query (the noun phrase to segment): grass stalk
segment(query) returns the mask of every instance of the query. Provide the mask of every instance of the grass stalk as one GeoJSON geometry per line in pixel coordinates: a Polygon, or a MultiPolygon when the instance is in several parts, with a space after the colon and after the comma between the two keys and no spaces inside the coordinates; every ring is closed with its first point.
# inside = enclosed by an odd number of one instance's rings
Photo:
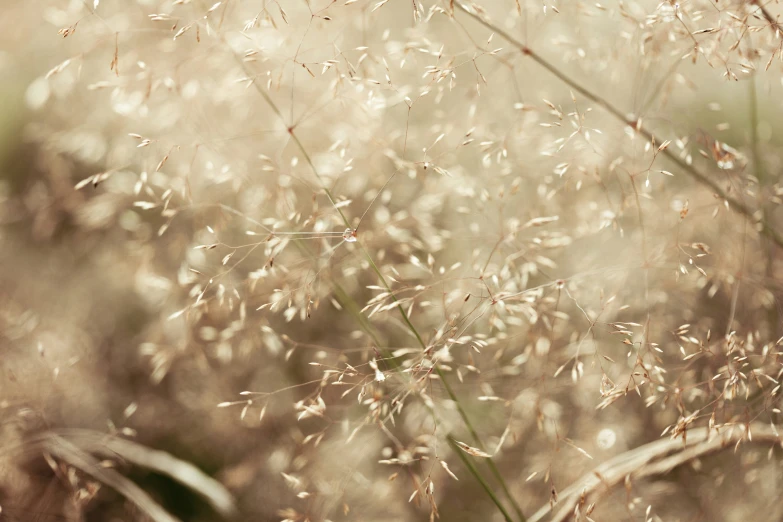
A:
{"type": "MultiPolygon", "coordinates": [[[[767,180],[760,149],[758,130],[759,122],[758,88],[755,74],[750,77],[748,84],[749,93],[750,131],[750,145],[753,164],[753,171],[759,185],[759,196],[764,193],[767,180]]],[[[768,240],[764,246],[765,270],[766,276],[771,279],[774,277],[774,268],[775,246],[768,240]]],[[[767,312],[767,320],[771,337],[779,337],[780,330],[777,307],[770,307],[767,312]]],[[[767,208],[760,201],[760,210],[763,216],[768,216],[767,208]]]]}
{"type": "Polygon", "coordinates": [[[459,457],[463,464],[479,482],[481,486],[487,494],[498,507],[507,522],[512,522],[512,519],[509,513],[505,510],[497,497],[485,480],[482,477],[471,460],[456,444],[455,440],[449,435],[448,440],[454,451],[459,457]]]}

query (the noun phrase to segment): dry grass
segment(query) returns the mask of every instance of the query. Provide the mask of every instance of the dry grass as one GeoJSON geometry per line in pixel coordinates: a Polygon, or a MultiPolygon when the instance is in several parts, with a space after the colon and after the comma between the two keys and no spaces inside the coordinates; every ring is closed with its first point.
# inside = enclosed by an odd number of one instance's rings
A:
{"type": "Polygon", "coordinates": [[[539,0],[492,2],[141,0],[133,3],[43,0],[38,7],[11,1],[11,23],[0,37],[0,70],[14,80],[0,94],[13,102],[0,124],[0,200],[0,339],[4,349],[2,516],[12,520],[310,520],[738,520],[780,513],[780,389],[783,324],[780,117],[783,53],[778,2],[723,0],[594,2],[539,0]]]}

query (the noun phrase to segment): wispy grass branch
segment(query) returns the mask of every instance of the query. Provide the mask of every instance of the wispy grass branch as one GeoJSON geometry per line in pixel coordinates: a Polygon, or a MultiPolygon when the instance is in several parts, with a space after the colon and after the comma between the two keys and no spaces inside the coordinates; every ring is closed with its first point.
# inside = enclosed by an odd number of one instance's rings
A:
{"type": "MultiPolygon", "coordinates": [[[[481,16],[459,2],[455,2],[454,6],[488,29],[496,33],[572,89],[602,108],[621,122],[629,126],[646,139],[657,144],[664,143],[653,132],[641,126],[638,119],[632,115],[627,115],[607,99],[592,91],[557,68],[535,51],[515,38],[492,22],[481,16]]],[[[704,173],[677,156],[671,149],[667,148],[660,152],[690,177],[710,190],[719,197],[727,202],[731,208],[743,215],[749,221],[754,224],[758,223],[761,233],[767,236],[779,247],[783,247],[783,235],[770,225],[769,221],[763,215],[759,220],[755,215],[755,210],[750,207],[740,200],[729,195],[712,176],[704,173]]]]}
{"type": "MultiPolygon", "coordinates": [[[[383,285],[391,293],[391,297],[395,302],[406,326],[416,338],[422,349],[426,351],[427,345],[401,305],[398,301],[386,279],[363,244],[357,239],[357,243],[360,247],[365,257],[383,285]]],[[[350,222],[340,208],[336,206],[337,202],[315,166],[308,152],[297,135],[293,125],[286,128],[289,134],[315,176],[321,183],[324,193],[335,208],[347,228],[352,228],[350,222]]],[[[485,447],[462,405],[450,385],[444,372],[438,367],[436,362],[434,369],[442,383],[450,399],[454,402],[461,417],[476,444],[481,448],[485,447]]],[[[487,459],[487,465],[514,509],[521,522],[526,522],[526,518],[511,493],[497,466],[491,459],[487,459]]],[[[359,311],[358,307],[344,290],[340,288],[339,292],[342,302],[365,331],[369,331],[369,324],[359,311]]],[[[482,485],[498,508],[503,513],[507,520],[511,520],[499,499],[493,494],[479,471],[474,466],[469,466],[468,471],[482,485]]],[[[256,81],[252,81],[253,86],[262,97],[273,112],[285,123],[285,118],[282,112],[266,91],[256,81]]],[[[223,36],[219,35],[221,39],[245,73],[251,77],[252,73],[242,58],[231,51],[223,36]]],[[[448,433],[447,439],[453,443],[453,437],[448,433]]],[[[464,454],[458,451],[462,460],[466,458],[464,454]]],[[[373,339],[377,342],[377,337],[372,335],[373,339]]]]}

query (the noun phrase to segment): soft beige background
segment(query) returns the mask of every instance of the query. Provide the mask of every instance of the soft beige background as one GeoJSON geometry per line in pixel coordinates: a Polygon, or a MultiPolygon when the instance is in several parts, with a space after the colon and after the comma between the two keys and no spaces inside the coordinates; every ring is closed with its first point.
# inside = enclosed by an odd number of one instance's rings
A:
{"type": "MultiPolygon", "coordinates": [[[[388,432],[369,424],[346,444],[369,410],[337,386],[324,387],[325,418],[297,420],[296,402],[311,399],[324,368],[357,366],[370,383],[375,373],[366,363],[382,350],[408,350],[408,364],[421,362],[420,348],[394,309],[372,314],[373,341],[355,315],[332,304],[346,294],[361,307],[382,290],[363,248],[404,297],[416,296],[410,319],[444,365],[461,402],[488,447],[494,449],[508,426],[496,463],[526,516],[603,461],[659,438],[664,429],[695,412],[696,426],[754,421],[777,425],[777,338],[781,336],[780,252],[690,177],[658,157],[646,184],[653,148],[597,105],[562,82],[463,13],[450,20],[448,3],[424,3],[415,23],[411,2],[333,4],[298,1],[276,2],[225,1],[205,18],[206,2],[102,1],[97,7],[78,1],[4,1],[0,26],[0,380],[3,447],[0,486],[0,518],[11,520],[142,520],[138,511],[106,485],[88,502],[73,500],[86,483],[83,475],[54,474],[39,451],[25,451],[25,441],[35,434],[68,427],[117,432],[191,462],[223,483],[237,499],[242,520],[414,520],[429,518],[429,503],[407,502],[417,482],[431,474],[442,520],[500,520],[496,509],[443,439],[448,431],[471,443],[453,404],[437,380],[417,390],[433,401],[438,427],[415,392],[388,432]],[[230,248],[193,249],[217,241],[233,246],[265,240],[265,229],[321,232],[279,253],[269,246],[240,249],[223,265],[230,248]],[[645,386],[598,410],[610,380],[621,390],[633,379],[637,352],[659,386],[645,386]],[[240,420],[241,406],[216,408],[244,391],[273,392],[261,421],[258,400],[240,420]],[[339,243],[344,224],[320,189],[327,185],[353,227],[359,226],[359,244],[339,243]],[[456,482],[432,460],[397,467],[377,461],[408,454],[443,458],[459,478],[456,482]],[[82,179],[111,171],[99,187],[74,188],[82,179]],[[491,305],[489,292],[502,296],[537,287],[536,291],[491,305]],[[286,131],[292,125],[321,179],[286,131]],[[212,276],[203,301],[184,315],[170,316],[192,304],[212,276]],[[573,131],[574,109],[583,117],[582,130],[558,149],[573,131]],[[737,388],[724,387],[730,371],[740,370],[737,388]],[[559,220],[528,228],[531,219],[554,216],[559,220]],[[634,323],[628,335],[617,335],[617,322],[634,323]],[[702,342],[713,354],[690,360],[702,342]],[[254,85],[268,95],[283,116],[277,116],[254,85]],[[244,26],[266,7],[269,18],[244,26]],[[659,345],[629,348],[622,339],[659,345]],[[306,436],[325,433],[317,448],[306,436]],[[73,35],[57,34],[78,21],[73,35]],[[279,298],[275,309],[255,309],[279,298]]],[[[742,2],[683,1],[683,23],[656,2],[519,2],[481,3],[495,23],[577,82],[628,114],[635,114],[673,149],[779,226],[781,40],[742,2]],[[715,139],[740,153],[732,170],[720,169],[710,151],[715,139]],[[694,46],[685,28],[722,30],[695,36],[702,48],[695,64],[686,56],[694,46]]],[[[647,515],[664,520],[771,520],[780,518],[780,454],[769,442],[695,460],[657,480],[643,479],[602,498],[592,516],[597,520],[643,519],[647,515]]],[[[154,473],[123,465],[119,469],[180,520],[215,520],[216,515],[190,491],[154,473]]],[[[382,402],[404,392],[411,382],[380,364],[387,380],[367,389],[382,402]]]]}

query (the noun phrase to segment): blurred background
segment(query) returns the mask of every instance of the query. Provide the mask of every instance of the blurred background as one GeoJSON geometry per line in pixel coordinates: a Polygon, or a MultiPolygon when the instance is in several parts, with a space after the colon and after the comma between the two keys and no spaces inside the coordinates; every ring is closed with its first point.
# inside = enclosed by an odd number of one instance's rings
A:
{"type": "Polygon", "coordinates": [[[634,1],[493,0],[471,4],[457,1],[174,0],[4,0],[0,25],[0,413],[0,521],[418,520],[779,520],[783,514],[779,400],[783,225],[781,214],[781,4],[738,0],[634,1]],[[604,482],[586,489],[580,476],[604,482]]]}

